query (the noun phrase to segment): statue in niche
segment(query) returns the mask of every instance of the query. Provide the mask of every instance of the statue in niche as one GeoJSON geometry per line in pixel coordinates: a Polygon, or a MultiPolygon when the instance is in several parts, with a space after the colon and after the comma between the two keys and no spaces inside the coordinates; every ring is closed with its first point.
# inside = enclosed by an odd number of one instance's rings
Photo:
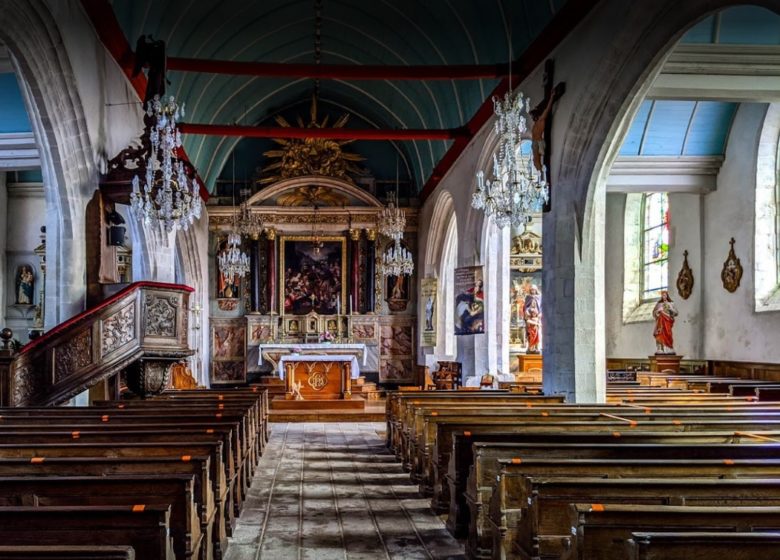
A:
{"type": "Polygon", "coordinates": [[[15,303],[21,305],[33,305],[34,291],[34,276],[32,268],[30,265],[22,265],[17,269],[16,282],[15,303]]]}
{"type": "Polygon", "coordinates": [[[531,285],[528,293],[525,298],[524,305],[524,317],[526,330],[527,346],[527,354],[539,354],[541,351],[541,319],[542,315],[541,300],[541,295],[536,285],[531,285]]]}
{"type": "Polygon", "coordinates": [[[656,341],[656,354],[676,354],[673,345],[673,326],[678,312],[666,289],[661,292],[661,297],[655,306],[652,313],[655,320],[654,336],[656,341]]]}

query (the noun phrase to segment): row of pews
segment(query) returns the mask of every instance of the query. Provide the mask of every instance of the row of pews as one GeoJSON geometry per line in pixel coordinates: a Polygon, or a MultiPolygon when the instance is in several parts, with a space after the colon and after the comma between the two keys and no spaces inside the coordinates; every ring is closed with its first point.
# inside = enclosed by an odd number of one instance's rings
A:
{"type": "Polygon", "coordinates": [[[149,400],[103,401],[90,407],[0,408],[0,558],[5,559],[170,559],[220,560],[248,492],[252,475],[267,442],[268,393],[252,389],[170,391],[149,400]]]}
{"type": "Polygon", "coordinates": [[[561,397],[498,391],[404,391],[387,396],[387,443],[438,514],[447,514],[447,528],[455,537],[466,539],[469,558],[526,559],[634,560],[710,558],[713,552],[732,554],[731,559],[780,558],[780,402],[760,402],[755,393],[736,397],[731,390],[705,393],[693,378],[690,386],[621,382],[608,385],[606,404],[563,404],[561,397]]]}

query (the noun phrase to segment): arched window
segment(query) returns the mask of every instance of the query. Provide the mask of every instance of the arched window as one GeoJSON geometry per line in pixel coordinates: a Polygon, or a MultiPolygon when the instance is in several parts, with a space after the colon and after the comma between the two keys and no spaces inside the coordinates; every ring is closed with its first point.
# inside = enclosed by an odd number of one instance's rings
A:
{"type": "Polygon", "coordinates": [[[455,315],[454,306],[454,272],[457,262],[457,247],[458,243],[457,226],[457,221],[453,215],[448,226],[445,238],[440,277],[441,278],[439,296],[439,301],[443,303],[440,307],[444,312],[440,322],[439,332],[443,334],[443,354],[449,357],[457,356],[456,342],[453,328],[455,315]]]}
{"type": "Polygon", "coordinates": [[[669,214],[668,195],[664,192],[643,194],[641,216],[642,231],[641,242],[641,301],[645,302],[657,299],[662,291],[668,288],[669,228],[669,214]]]}

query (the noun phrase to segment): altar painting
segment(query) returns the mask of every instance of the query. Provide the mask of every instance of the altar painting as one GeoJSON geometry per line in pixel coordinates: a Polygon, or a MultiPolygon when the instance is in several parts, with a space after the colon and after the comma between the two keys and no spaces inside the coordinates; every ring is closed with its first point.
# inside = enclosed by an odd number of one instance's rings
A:
{"type": "Polygon", "coordinates": [[[313,312],[322,315],[328,315],[345,313],[346,287],[343,281],[342,274],[346,251],[346,240],[340,237],[282,237],[281,242],[280,282],[282,287],[280,291],[280,306],[285,314],[304,315],[313,312]]]}
{"type": "Polygon", "coordinates": [[[455,316],[454,335],[461,335],[484,334],[484,303],[483,266],[466,267],[456,268],[454,281],[455,287],[455,316]]]}
{"type": "Polygon", "coordinates": [[[212,347],[211,374],[212,384],[219,384],[242,383],[246,382],[245,354],[246,340],[246,327],[242,320],[212,320],[211,330],[212,334],[212,347]]]}

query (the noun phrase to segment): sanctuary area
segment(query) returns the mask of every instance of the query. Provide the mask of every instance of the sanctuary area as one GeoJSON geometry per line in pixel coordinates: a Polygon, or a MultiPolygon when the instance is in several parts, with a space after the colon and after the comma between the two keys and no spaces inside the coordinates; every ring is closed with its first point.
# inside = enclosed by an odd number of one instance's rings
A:
{"type": "Polygon", "coordinates": [[[402,0],[370,2],[351,0],[0,0],[0,560],[476,559],[585,560],[780,559],[780,0],[402,0]]]}

